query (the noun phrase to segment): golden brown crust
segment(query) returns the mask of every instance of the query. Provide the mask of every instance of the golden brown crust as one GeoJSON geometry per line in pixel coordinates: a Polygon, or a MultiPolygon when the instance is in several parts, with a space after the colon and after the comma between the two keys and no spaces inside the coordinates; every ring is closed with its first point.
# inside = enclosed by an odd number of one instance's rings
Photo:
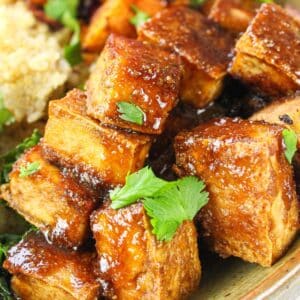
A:
{"type": "Polygon", "coordinates": [[[49,119],[46,128],[43,142],[44,154],[47,159],[62,166],[70,167],[75,171],[73,173],[92,186],[96,184],[115,185],[124,183],[126,175],[140,169],[144,164],[152,140],[148,136],[131,133],[123,132],[102,125],[97,121],[91,118],[86,115],[86,97],[84,93],[77,90],[73,90],[62,100],[51,101],[49,105],[49,119]]]}
{"type": "Polygon", "coordinates": [[[23,216],[29,222],[39,228],[44,233],[48,240],[58,245],[66,247],[78,247],[85,241],[89,235],[89,215],[96,206],[96,196],[82,186],[76,183],[73,179],[63,176],[59,169],[49,164],[42,156],[41,146],[39,145],[32,148],[28,151],[16,162],[10,175],[10,195],[6,199],[10,206],[23,216]],[[38,162],[40,169],[34,174],[24,177],[20,177],[20,168],[34,162],[38,162]]]}
{"type": "MultiPolygon", "coordinates": [[[[40,233],[31,233],[15,246],[10,249],[8,256],[3,265],[12,275],[25,276],[34,280],[38,280],[40,284],[44,284],[45,294],[52,287],[71,295],[76,299],[89,300],[94,300],[99,294],[99,285],[96,280],[93,270],[93,263],[95,260],[95,253],[84,253],[67,250],[48,244],[40,233]]],[[[18,277],[20,281],[22,277],[18,277]]],[[[23,299],[22,295],[18,295],[23,299]]]]}
{"type": "Polygon", "coordinates": [[[212,78],[217,79],[223,76],[226,72],[227,66],[230,61],[228,55],[232,46],[232,40],[231,36],[217,26],[211,21],[207,19],[198,12],[188,8],[182,7],[173,7],[161,11],[143,25],[139,30],[139,38],[146,40],[160,46],[177,52],[182,57],[197,68],[212,78]]]}
{"type": "Polygon", "coordinates": [[[211,7],[209,13],[208,17],[224,28],[237,33],[244,32],[247,28],[250,22],[254,17],[256,13],[256,9],[258,9],[260,5],[259,1],[251,0],[216,0],[211,7]]]}
{"type": "Polygon", "coordinates": [[[232,75],[241,78],[243,81],[259,88],[264,92],[271,95],[286,94],[293,92],[300,88],[300,40],[299,31],[300,27],[298,22],[284,10],[280,6],[273,4],[263,4],[247,30],[241,37],[236,46],[237,55],[233,62],[231,69],[232,75]]]}
{"type": "Polygon", "coordinates": [[[233,40],[231,35],[227,33],[213,22],[209,20],[196,11],[185,7],[176,7],[163,10],[141,26],[138,30],[139,39],[175,52],[182,58],[184,65],[183,79],[180,92],[181,99],[190,103],[198,107],[203,107],[209,102],[215,99],[220,93],[222,89],[222,80],[226,73],[227,67],[230,61],[229,54],[233,45],[233,40]]]}
{"type": "Polygon", "coordinates": [[[88,114],[106,124],[111,124],[122,128],[126,128],[145,133],[158,134],[162,132],[164,124],[170,110],[177,104],[178,98],[180,78],[180,69],[178,57],[168,52],[143,44],[142,42],[118,36],[112,35],[108,40],[104,49],[88,82],[87,88],[88,98],[87,102],[88,114]],[[122,101],[130,102],[138,106],[144,113],[143,124],[139,125],[122,119],[117,104],[122,101]]]}
{"type": "Polygon", "coordinates": [[[284,156],[282,134],[282,127],[261,122],[254,122],[238,120],[220,119],[201,125],[190,132],[179,134],[176,138],[175,146],[177,171],[182,175],[193,174],[204,180],[210,193],[209,204],[202,209],[199,216],[203,229],[203,235],[212,249],[224,257],[232,255],[240,257],[247,261],[259,263],[264,266],[269,266],[277,260],[284,252],[298,231],[298,205],[292,168],[284,156]]]}
{"type": "Polygon", "coordinates": [[[254,114],[250,119],[253,120],[262,120],[269,123],[282,125],[292,130],[297,134],[298,138],[298,146],[300,146],[300,96],[295,96],[290,98],[283,98],[277,101],[272,102],[271,104],[254,114]]]}
{"type": "Polygon", "coordinates": [[[96,246],[98,254],[100,277],[104,291],[104,295],[110,298],[114,296],[120,299],[181,299],[187,296],[198,286],[201,271],[197,246],[197,236],[195,228],[192,222],[185,222],[180,228],[171,242],[159,242],[151,232],[151,226],[143,208],[142,204],[135,204],[128,207],[117,210],[111,209],[108,204],[93,214],[92,219],[92,229],[96,242],[96,246]]]}

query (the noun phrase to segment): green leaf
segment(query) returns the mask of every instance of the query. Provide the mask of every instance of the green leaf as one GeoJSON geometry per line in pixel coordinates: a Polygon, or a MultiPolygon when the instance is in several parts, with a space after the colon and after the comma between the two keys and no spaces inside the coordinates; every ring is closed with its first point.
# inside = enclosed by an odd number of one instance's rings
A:
{"type": "Polygon", "coordinates": [[[36,162],[29,163],[25,166],[21,166],[20,168],[20,172],[19,177],[23,178],[31,175],[35,173],[40,170],[41,167],[39,162],[36,161],[36,162]]]}
{"type": "Polygon", "coordinates": [[[72,17],[76,17],[77,13],[77,9],[79,4],[79,0],[48,0],[44,7],[44,8],[46,15],[55,20],[59,21],[60,22],[65,12],[69,13],[72,17]]]}
{"type": "Polygon", "coordinates": [[[148,215],[151,217],[151,223],[153,227],[153,233],[157,236],[158,240],[163,240],[170,241],[183,221],[188,220],[192,221],[195,216],[201,208],[207,204],[208,200],[208,193],[203,191],[205,186],[203,182],[194,177],[186,177],[176,181],[173,185],[170,185],[154,194],[151,198],[146,198],[143,202],[148,215]]]}
{"type": "Polygon", "coordinates": [[[131,5],[131,7],[132,11],[136,14],[130,19],[130,23],[134,25],[137,28],[144,24],[150,17],[147,13],[141,10],[136,6],[135,5],[131,5]]]}
{"type": "Polygon", "coordinates": [[[136,172],[127,176],[125,185],[121,188],[117,188],[110,192],[110,197],[112,201],[112,205],[111,205],[114,209],[118,209],[129,205],[135,202],[141,198],[150,196],[168,184],[168,182],[156,177],[151,168],[146,167],[136,172]]]}
{"type": "Polygon", "coordinates": [[[45,6],[45,12],[47,16],[62,23],[66,27],[70,29],[73,33],[72,37],[69,44],[65,46],[64,51],[64,56],[71,66],[78,64],[82,61],[81,49],[80,40],[80,24],[76,17],[78,7],[79,3],[79,0],[48,0],[45,6]]]}
{"type": "Polygon", "coordinates": [[[119,114],[120,112],[120,118],[126,121],[128,121],[139,125],[143,125],[144,121],[144,112],[136,105],[135,104],[123,101],[117,103],[118,109],[119,114]]]}
{"type": "Polygon", "coordinates": [[[292,130],[288,129],[284,129],[282,132],[282,134],[284,142],[286,148],[285,151],[285,155],[290,164],[291,164],[294,156],[297,150],[297,144],[298,138],[296,133],[292,130]]]}
{"type": "Polygon", "coordinates": [[[272,0],[256,0],[260,3],[274,3],[274,1],[272,0]]]}
{"type": "Polygon", "coordinates": [[[4,104],[4,100],[2,95],[0,92],[0,133],[3,129],[4,124],[5,125],[7,126],[11,124],[15,121],[15,119],[12,113],[6,108],[5,108],[4,104]]]}
{"type": "Polygon", "coordinates": [[[178,228],[185,220],[192,220],[201,208],[207,204],[208,200],[208,193],[204,191],[205,184],[197,178],[191,176],[180,179],[176,181],[170,182],[165,181],[155,176],[153,172],[148,166],[139,171],[130,175],[126,178],[126,182],[124,188],[118,188],[111,192],[112,208],[117,209],[132,204],[141,199],[143,203],[148,216],[153,227],[153,232],[159,240],[171,241],[178,228]]]}
{"type": "Polygon", "coordinates": [[[206,1],[207,0],[190,0],[190,6],[193,8],[198,8],[203,5],[206,1]]]}
{"type": "Polygon", "coordinates": [[[16,148],[5,154],[1,156],[0,157],[0,184],[6,183],[9,182],[8,174],[11,172],[13,164],[25,151],[38,144],[39,140],[40,142],[41,135],[38,130],[34,130],[31,136],[25,139],[24,140],[23,142],[16,146],[16,148]]]}
{"type": "MultiPolygon", "coordinates": [[[[14,300],[14,298],[9,288],[8,283],[5,275],[0,273],[0,299],[5,300],[14,300]]],[[[3,273],[5,272],[1,272],[3,273]]]]}

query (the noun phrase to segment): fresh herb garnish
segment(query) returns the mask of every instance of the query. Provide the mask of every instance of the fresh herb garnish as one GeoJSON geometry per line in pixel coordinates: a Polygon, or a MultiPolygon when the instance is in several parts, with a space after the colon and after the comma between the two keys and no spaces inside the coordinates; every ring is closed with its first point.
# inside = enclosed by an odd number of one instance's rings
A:
{"type": "Polygon", "coordinates": [[[41,134],[37,131],[39,130],[34,130],[31,136],[31,137],[26,138],[23,142],[16,146],[16,148],[5,154],[1,156],[0,157],[0,184],[6,183],[9,182],[8,174],[11,172],[14,162],[28,149],[29,149],[34,146],[38,143],[41,137],[41,134]]]}
{"type": "Polygon", "coordinates": [[[82,61],[80,39],[80,24],[76,17],[77,13],[77,9],[79,5],[79,0],[48,0],[45,6],[45,11],[46,15],[53,19],[58,21],[71,30],[73,33],[70,43],[64,49],[64,55],[67,61],[73,66],[81,62],[82,61]]]}
{"type": "Polygon", "coordinates": [[[120,118],[126,121],[128,121],[139,125],[143,125],[144,121],[144,112],[138,106],[134,104],[129,102],[122,101],[117,103],[118,111],[120,114],[120,118]]]}
{"type": "Polygon", "coordinates": [[[25,166],[21,166],[20,169],[19,177],[23,178],[31,175],[35,173],[40,170],[41,167],[39,162],[36,161],[36,162],[29,163],[25,166]]]}
{"type": "Polygon", "coordinates": [[[130,19],[130,23],[134,25],[137,28],[144,24],[150,17],[147,13],[141,10],[135,5],[131,5],[131,7],[132,11],[136,14],[130,19]]]}
{"type": "Polygon", "coordinates": [[[190,3],[190,7],[194,8],[198,8],[205,3],[206,0],[190,0],[189,3],[190,3]]]}
{"type": "Polygon", "coordinates": [[[200,209],[208,203],[208,193],[204,191],[205,184],[195,177],[187,177],[171,182],[163,180],[155,176],[151,168],[146,167],[137,172],[127,176],[124,188],[117,188],[110,193],[112,202],[111,206],[115,209],[124,207],[141,200],[149,217],[153,228],[153,232],[159,240],[171,241],[178,228],[185,220],[192,220],[200,209]]]}
{"type": "Polygon", "coordinates": [[[3,129],[4,125],[7,126],[11,124],[15,121],[13,114],[6,108],[5,109],[3,96],[0,92],[0,133],[3,129]]]}
{"type": "Polygon", "coordinates": [[[285,146],[286,147],[285,151],[285,155],[290,164],[291,163],[292,163],[293,158],[297,150],[297,144],[298,138],[296,134],[293,130],[288,129],[284,129],[282,132],[282,134],[285,146]]]}

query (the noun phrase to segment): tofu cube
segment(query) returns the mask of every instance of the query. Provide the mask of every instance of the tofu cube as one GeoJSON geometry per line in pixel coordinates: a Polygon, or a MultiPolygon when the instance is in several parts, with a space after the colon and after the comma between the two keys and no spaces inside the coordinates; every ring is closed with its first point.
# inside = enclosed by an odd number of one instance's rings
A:
{"type": "MultiPolygon", "coordinates": [[[[94,14],[88,27],[83,37],[82,44],[84,50],[91,52],[99,52],[104,47],[106,40],[111,33],[117,34],[128,37],[136,37],[136,30],[130,21],[135,14],[132,8],[133,5],[148,15],[151,16],[169,5],[168,1],[154,0],[106,0],[97,10],[94,14]]],[[[189,1],[187,0],[176,0],[171,2],[174,4],[183,4],[188,5],[189,1]]]]}
{"type": "Polygon", "coordinates": [[[285,156],[281,126],[268,124],[263,122],[254,122],[236,119],[217,119],[193,129],[192,131],[179,134],[176,138],[175,144],[177,173],[181,175],[196,175],[206,183],[209,194],[209,203],[203,208],[198,216],[202,227],[204,237],[211,249],[223,257],[236,256],[250,262],[258,263],[263,266],[270,266],[283,255],[289,245],[297,234],[299,224],[298,213],[298,203],[293,176],[293,171],[285,156]]]}
{"type": "Polygon", "coordinates": [[[181,58],[183,62],[183,78],[180,89],[180,96],[182,100],[192,104],[198,108],[202,108],[219,96],[222,90],[223,84],[223,80],[226,74],[228,65],[230,61],[229,54],[233,45],[233,40],[231,35],[226,32],[213,22],[209,20],[198,12],[194,10],[181,6],[163,10],[145,23],[138,29],[138,35],[139,39],[159,47],[176,52],[181,58]]]}
{"type": "Polygon", "coordinates": [[[256,0],[216,0],[212,5],[209,12],[208,17],[217,23],[224,28],[236,33],[244,32],[247,28],[249,24],[256,14],[256,10],[261,6],[260,2],[256,0]]]}
{"type": "Polygon", "coordinates": [[[279,6],[274,4],[263,4],[247,30],[241,37],[236,45],[235,51],[236,53],[230,69],[230,73],[237,78],[268,96],[275,96],[291,94],[300,89],[300,53],[299,49],[300,41],[300,37],[299,33],[300,27],[299,23],[283,9],[279,6]]]}
{"type": "Polygon", "coordinates": [[[107,204],[102,208],[94,212],[91,219],[92,229],[95,238],[100,272],[99,276],[104,296],[110,299],[134,299],[138,300],[149,299],[183,299],[198,287],[201,271],[197,245],[197,234],[193,222],[184,222],[170,242],[161,242],[156,240],[155,236],[151,233],[152,229],[148,218],[141,203],[117,210],[114,210],[107,204]]]}
{"type": "Polygon", "coordinates": [[[298,145],[300,148],[300,96],[296,96],[289,98],[284,98],[277,101],[273,102],[269,105],[256,113],[249,119],[254,120],[259,120],[274,124],[278,124],[286,127],[292,130],[297,134],[298,138],[298,145]]]}
{"type": "Polygon", "coordinates": [[[39,228],[47,238],[50,241],[57,245],[67,247],[77,247],[87,240],[90,232],[89,227],[89,217],[96,204],[96,197],[87,189],[80,185],[71,178],[65,177],[57,167],[51,165],[43,158],[42,153],[41,146],[39,145],[32,148],[28,151],[16,162],[10,175],[9,195],[6,199],[9,205],[25,218],[29,222],[39,228]],[[20,176],[20,169],[25,168],[30,164],[37,162],[40,168],[34,174],[23,177],[20,176]]]}
{"type": "MultiPolygon", "coordinates": [[[[87,102],[88,114],[92,117],[99,120],[103,123],[133,130],[139,132],[151,134],[160,134],[163,130],[165,121],[170,110],[177,104],[179,91],[181,73],[179,59],[175,55],[157,48],[147,45],[139,41],[118,36],[112,35],[108,40],[106,45],[98,60],[96,67],[92,73],[87,85],[87,89],[88,97],[87,102]],[[137,120],[126,120],[120,111],[119,102],[126,102],[136,107],[141,117],[137,120]]],[[[129,112],[129,118],[133,114],[129,112]]]]}
{"type": "Polygon", "coordinates": [[[4,262],[3,267],[13,275],[11,282],[11,287],[16,296],[21,299],[28,300],[63,300],[96,300],[100,293],[100,287],[96,280],[93,270],[93,264],[96,258],[94,252],[77,252],[56,247],[54,245],[48,244],[42,235],[38,233],[34,233],[27,236],[20,242],[9,250],[8,258],[4,262]]]}
{"type": "Polygon", "coordinates": [[[43,142],[43,152],[46,158],[59,166],[73,170],[73,174],[81,180],[85,182],[90,186],[95,187],[102,185],[106,186],[123,184],[128,173],[132,173],[143,167],[152,140],[147,136],[131,133],[119,131],[115,129],[104,126],[97,121],[86,115],[86,97],[84,93],[78,90],[73,90],[67,94],[67,96],[61,100],[51,101],[49,105],[49,119],[45,130],[45,134],[43,142]]]}

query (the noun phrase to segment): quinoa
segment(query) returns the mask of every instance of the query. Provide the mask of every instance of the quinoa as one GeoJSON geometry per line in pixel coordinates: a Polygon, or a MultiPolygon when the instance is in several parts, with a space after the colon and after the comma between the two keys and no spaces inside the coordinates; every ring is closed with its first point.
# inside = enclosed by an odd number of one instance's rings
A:
{"type": "Polygon", "coordinates": [[[0,92],[4,99],[4,106],[13,113],[16,120],[21,121],[25,119],[29,122],[33,122],[40,118],[44,113],[48,101],[62,92],[64,85],[68,78],[71,72],[71,68],[64,59],[62,53],[62,49],[56,36],[50,32],[47,26],[36,20],[23,2],[19,1],[15,3],[5,4],[6,1],[0,0],[0,92]]]}

